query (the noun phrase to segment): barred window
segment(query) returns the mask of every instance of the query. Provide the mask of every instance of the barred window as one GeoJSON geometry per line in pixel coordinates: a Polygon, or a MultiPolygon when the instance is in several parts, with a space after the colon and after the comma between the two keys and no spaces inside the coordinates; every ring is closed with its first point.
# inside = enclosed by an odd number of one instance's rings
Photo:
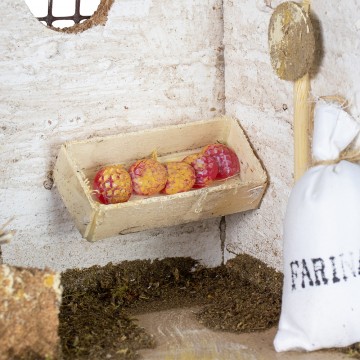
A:
{"type": "Polygon", "coordinates": [[[90,18],[98,8],[101,2],[100,0],[24,0],[33,14],[40,22],[49,27],[59,28],[61,29],[70,27],[83,22],[90,18]]]}

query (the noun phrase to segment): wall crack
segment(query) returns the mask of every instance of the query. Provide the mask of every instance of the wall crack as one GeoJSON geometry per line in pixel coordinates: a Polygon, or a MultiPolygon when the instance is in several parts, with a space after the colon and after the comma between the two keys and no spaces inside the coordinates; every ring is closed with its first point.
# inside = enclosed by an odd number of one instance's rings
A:
{"type": "Polygon", "coordinates": [[[226,232],[226,217],[222,215],[219,226],[220,234],[220,243],[222,256],[222,260],[221,264],[224,265],[225,261],[225,250],[226,232]]]}

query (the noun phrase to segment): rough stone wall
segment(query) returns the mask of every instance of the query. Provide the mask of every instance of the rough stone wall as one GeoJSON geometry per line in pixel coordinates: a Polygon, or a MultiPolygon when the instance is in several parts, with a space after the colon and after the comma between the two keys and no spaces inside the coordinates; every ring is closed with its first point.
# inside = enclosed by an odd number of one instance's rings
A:
{"type": "MultiPolygon", "coordinates": [[[[240,1],[224,0],[224,26],[226,111],[228,115],[234,115],[240,119],[269,174],[270,185],[259,210],[249,213],[227,216],[226,248],[231,251],[226,256],[231,257],[233,253],[246,252],[259,258],[278,269],[282,268],[282,223],[289,194],[293,184],[293,134],[292,130],[293,106],[293,84],[277,78],[271,67],[268,53],[267,36],[267,29],[272,10],[283,1],[267,0],[246,0],[240,1]]],[[[313,1],[312,10],[316,28],[319,47],[318,58],[312,70],[312,91],[314,96],[341,94],[351,102],[349,110],[355,118],[359,118],[360,110],[360,74],[357,70],[360,64],[360,5],[356,0],[332,3],[325,0],[313,1]]]]}
{"type": "MultiPolygon", "coordinates": [[[[221,260],[219,219],[123,236],[91,244],[81,239],[52,184],[51,172],[60,144],[70,140],[211,117],[224,111],[240,119],[269,174],[270,185],[259,210],[226,217],[226,258],[242,251],[251,254],[280,269],[282,265],[282,221],[293,180],[293,147],[292,142],[293,84],[277,79],[270,65],[267,43],[267,28],[272,11],[282,0],[224,0],[222,12],[221,0],[189,0],[177,2],[172,0],[117,0],[110,12],[107,24],[76,35],[59,34],[43,27],[32,17],[23,0],[5,0],[0,2],[0,9],[4,15],[0,20],[0,69],[0,150],[0,189],[1,203],[0,224],[15,214],[12,226],[19,231],[12,244],[3,247],[4,262],[20,265],[49,266],[58,269],[132,259],[190,255],[201,258],[206,265],[217,265],[221,260]],[[224,90],[223,63],[224,56],[226,65],[224,90]],[[225,51],[222,55],[223,35],[225,51]]],[[[319,24],[322,60],[317,62],[312,75],[312,89],[315,96],[339,93],[351,100],[349,110],[358,119],[360,112],[360,74],[357,70],[360,62],[360,4],[355,0],[330,4],[324,0],[313,1],[313,13],[319,24]]]]}
{"type": "Polygon", "coordinates": [[[222,0],[116,0],[110,11],[106,25],[94,27],[80,34],[62,34],[46,28],[33,17],[23,0],[2,0],[0,4],[0,70],[0,195],[1,201],[0,224],[15,215],[11,226],[18,230],[14,240],[2,248],[4,262],[15,265],[41,267],[47,266],[57,270],[140,258],[160,258],[168,256],[191,256],[201,259],[206,265],[218,265],[221,261],[219,219],[128,235],[93,243],[82,240],[52,184],[51,173],[60,145],[66,141],[105,135],[162,125],[209,118],[224,112],[223,41],[222,0]]]}

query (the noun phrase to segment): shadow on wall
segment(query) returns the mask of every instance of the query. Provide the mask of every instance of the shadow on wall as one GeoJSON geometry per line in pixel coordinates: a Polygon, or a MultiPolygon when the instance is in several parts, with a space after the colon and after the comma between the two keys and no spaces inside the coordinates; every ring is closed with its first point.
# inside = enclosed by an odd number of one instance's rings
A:
{"type": "Polygon", "coordinates": [[[310,16],[310,17],[313,27],[315,39],[315,50],[314,61],[310,71],[310,77],[314,79],[319,72],[323,61],[324,55],[323,33],[321,24],[320,20],[317,16],[317,15],[312,12],[311,11],[310,16]]]}

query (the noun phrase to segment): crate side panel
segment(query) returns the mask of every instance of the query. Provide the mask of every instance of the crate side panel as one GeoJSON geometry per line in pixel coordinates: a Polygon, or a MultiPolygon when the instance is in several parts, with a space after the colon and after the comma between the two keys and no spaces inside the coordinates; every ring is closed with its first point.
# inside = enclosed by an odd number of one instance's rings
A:
{"type": "MultiPolygon", "coordinates": [[[[190,211],[191,207],[196,201],[197,197],[175,199],[166,199],[156,198],[155,201],[142,203],[138,202],[131,206],[115,208],[105,212],[99,222],[95,231],[93,240],[101,239],[121,234],[140,231],[148,229],[164,227],[180,224],[186,222],[184,216],[190,211]]],[[[193,216],[191,221],[195,221],[199,219],[201,215],[197,214],[197,216],[193,216]]]]}
{"type": "Polygon", "coordinates": [[[178,194],[178,196],[157,198],[150,202],[138,202],[131,206],[112,208],[107,211],[105,210],[96,227],[94,235],[90,240],[97,240],[112,236],[145,230],[155,228],[164,227],[216,217],[249,210],[257,208],[260,202],[267,184],[259,182],[260,183],[224,187],[220,190],[216,189],[203,190],[199,192],[193,192],[191,196],[180,196],[183,194],[178,194]]]}
{"type": "MultiPolygon", "coordinates": [[[[228,186],[226,185],[222,186],[221,190],[211,189],[212,191],[205,192],[200,195],[197,200],[193,202],[191,208],[183,215],[183,219],[187,221],[192,221],[193,217],[197,220],[220,216],[256,209],[260,202],[267,184],[259,181],[258,183],[250,183],[246,184],[239,183],[235,186],[232,184],[228,186]]],[[[178,208],[176,206],[171,210],[176,213],[178,208]]]]}
{"type": "Polygon", "coordinates": [[[92,207],[76,174],[76,170],[73,163],[69,157],[65,146],[62,146],[54,169],[54,178],[55,184],[67,209],[73,218],[80,233],[84,234],[88,225],[91,221],[93,212],[92,207]]]}
{"type": "Polygon", "coordinates": [[[247,137],[238,120],[232,119],[231,123],[231,127],[226,141],[229,146],[234,149],[239,158],[241,169],[240,175],[242,180],[246,182],[249,181],[259,181],[257,180],[265,181],[267,180],[267,176],[265,171],[259,159],[254,152],[253,148],[251,146],[247,137]]]}
{"type": "Polygon", "coordinates": [[[126,164],[137,159],[150,156],[155,149],[159,156],[198,148],[217,141],[225,141],[228,135],[230,123],[226,118],[217,118],[212,120],[195,122],[155,129],[121,134],[114,136],[69,143],[68,147],[72,157],[82,169],[92,168],[102,166],[107,164],[124,163],[126,164]]]}

